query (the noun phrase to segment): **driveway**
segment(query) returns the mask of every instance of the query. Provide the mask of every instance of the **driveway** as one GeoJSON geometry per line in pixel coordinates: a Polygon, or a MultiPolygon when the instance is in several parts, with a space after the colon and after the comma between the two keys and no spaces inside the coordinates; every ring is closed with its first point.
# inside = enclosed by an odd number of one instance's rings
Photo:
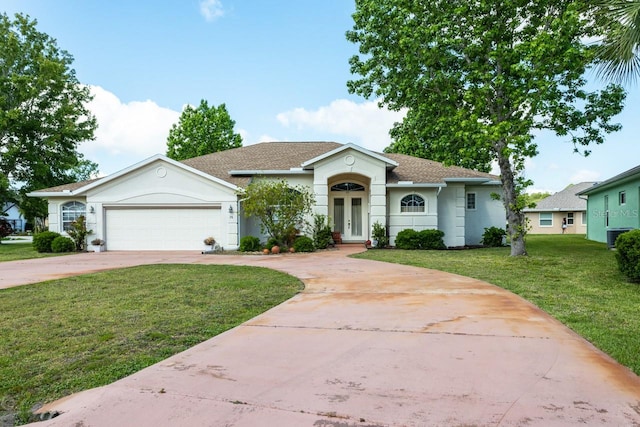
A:
{"type": "Polygon", "coordinates": [[[136,264],[161,263],[224,263],[270,267],[298,276],[307,286],[301,294],[246,323],[113,384],[79,393],[48,405],[45,409],[63,414],[36,426],[447,426],[640,426],[640,378],[531,304],[502,289],[477,280],[436,271],[345,257],[363,249],[344,245],[339,250],[320,253],[271,256],[224,256],[189,253],[142,253],[108,252],[0,264],[3,286],[84,272],[136,264]]]}

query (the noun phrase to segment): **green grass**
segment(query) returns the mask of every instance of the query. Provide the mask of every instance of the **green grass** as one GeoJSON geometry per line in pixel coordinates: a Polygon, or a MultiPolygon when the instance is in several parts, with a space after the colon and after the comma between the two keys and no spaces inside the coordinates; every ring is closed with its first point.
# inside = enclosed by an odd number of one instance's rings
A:
{"type": "Polygon", "coordinates": [[[267,269],[252,267],[205,265],[154,265],[115,270],[0,290],[0,416],[12,412],[21,413],[24,418],[33,404],[51,401],[75,392],[110,383],[221,333],[290,298],[303,288],[298,278],[267,269]]]}
{"type": "Polygon", "coordinates": [[[640,285],[628,282],[619,272],[613,251],[608,250],[605,244],[585,240],[583,235],[532,235],[527,238],[528,257],[509,257],[510,248],[496,248],[450,251],[371,250],[354,257],[398,263],[440,270],[480,279],[516,293],[539,307],[572,329],[618,361],[640,375],[640,285]]]}
{"type": "Polygon", "coordinates": [[[0,243],[0,262],[20,260],[24,259],[39,258],[55,256],[68,255],[73,253],[40,253],[35,250],[30,242],[22,243],[8,243],[0,243]]]}

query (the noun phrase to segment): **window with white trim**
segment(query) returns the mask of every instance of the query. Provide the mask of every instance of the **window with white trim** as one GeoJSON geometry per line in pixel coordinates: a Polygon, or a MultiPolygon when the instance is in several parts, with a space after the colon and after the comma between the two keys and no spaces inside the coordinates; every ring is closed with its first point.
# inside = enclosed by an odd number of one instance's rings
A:
{"type": "Polygon", "coordinates": [[[539,226],[542,227],[551,227],[553,224],[553,214],[549,212],[541,212],[539,215],[539,226]]]}
{"type": "Polygon", "coordinates": [[[567,225],[574,225],[574,214],[573,212],[569,212],[568,214],[567,212],[567,225]]]}
{"type": "Polygon", "coordinates": [[[587,215],[586,211],[583,211],[581,215],[581,225],[586,225],[587,223],[587,215]]]}
{"type": "Polygon", "coordinates": [[[401,212],[413,213],[416,212],[425,212],[425,200],[420,196],[415,194],[411,194],[406,196],[402,198],[401,203],[401,212]]]}
{"type": "Polygon", "coordinates": [[[71,228],[71,224],[81,216],[86,216],[86,207],[83,203],[76,201],[71,201],[73,202],[68,202],[62,205],[61,211],[62,217],[62,228],[65,232],[71,228]]]}
{"type": "Polygon", "coordinates": [[[466,209],[469,210],[475,210],[476,208],[476,193],[467,193],[466,196],[466,209]]]}

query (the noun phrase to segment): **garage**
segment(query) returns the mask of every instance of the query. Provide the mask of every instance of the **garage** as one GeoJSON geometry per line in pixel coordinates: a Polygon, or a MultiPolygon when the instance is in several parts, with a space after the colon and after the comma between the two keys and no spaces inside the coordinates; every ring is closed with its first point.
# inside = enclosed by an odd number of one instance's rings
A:
{"type": "Polygon", "coordinates": [[[220,231],[221,211],[220,207],[202,206],[204,207],[155,207],[151,208],[137,207],[105,207],[105,226],[106,246],[108,250],[196,250],[201,251],[204,247],[203,241],[208,235],[220,239],[220,231]]]}

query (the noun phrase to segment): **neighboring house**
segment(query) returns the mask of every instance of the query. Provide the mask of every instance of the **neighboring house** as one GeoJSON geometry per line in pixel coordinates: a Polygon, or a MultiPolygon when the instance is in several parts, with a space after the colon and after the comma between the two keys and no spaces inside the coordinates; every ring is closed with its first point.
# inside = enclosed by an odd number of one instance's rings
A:
{"type": "Polygon", "coordinates": [[[14,203],[6,203],[2,210],[0,213],[5,213],[8,215],[3,217],[11,226],[15,232],[24,232],[26,227],[26,221],[20,212],[18,206],[14,203]]]}
{"type": "Polygon", "coordinates": [[[284,179],[292,185],[308,186],[315,195],[314,213],[329,216],[333,229],[341,232],[343,242],[363,242],[370,238],[372,225],[378,221],[386,226],[392,245],[398,232],[406,228],[443,230],[446,245],[453,247],[478,244],[486,227],[505,227],[505,212],[502,202],[494,199],[492,193],[503,194],[498,176],[457,167],[446,167],[437,162],[399,154],[383,154],[370,151],[355,145],[330,142],[269,142],[227,150],[178,162],[159,154],[104,178],[36,191],[28,195],[49,199],[49,230],[63,232],[79,215],[86,215],[88,229],[94,230],[89,240],[97,236],[105,240],[107,250],[202,250],[204,237],[213,236],[224,249],[236,249],[242,236],[261,236],[257,219],[243,216],[242,188],[257,179],[284,179]]]}
{"type": "Polygon", "coordinates": [[[533,234],[562,234],[563,230],[562,225],[564,220],[566,224],[565,233],[570,234],[586,234],[587,230],[587,220],[586,215],[587,205],[586,198],[578,196],[578,193],[593,186],[595,182],[584,182],[574,185],[570,185],[564,189],[539,201],[535,208],[527,208],[523,210],[527,219],[530,228],[528,233],[533,234]]]}
{"type": "Polygon", "coordinates": [[[588,225],[587,238],[591,240],[608,243],[612,246],[620,229],[634,229],[640,227],[639,217],[640,201],[640,165],[629,170],[597,184],[580,192],[580,196],[587,197],[587,217],[588,225]]]}

